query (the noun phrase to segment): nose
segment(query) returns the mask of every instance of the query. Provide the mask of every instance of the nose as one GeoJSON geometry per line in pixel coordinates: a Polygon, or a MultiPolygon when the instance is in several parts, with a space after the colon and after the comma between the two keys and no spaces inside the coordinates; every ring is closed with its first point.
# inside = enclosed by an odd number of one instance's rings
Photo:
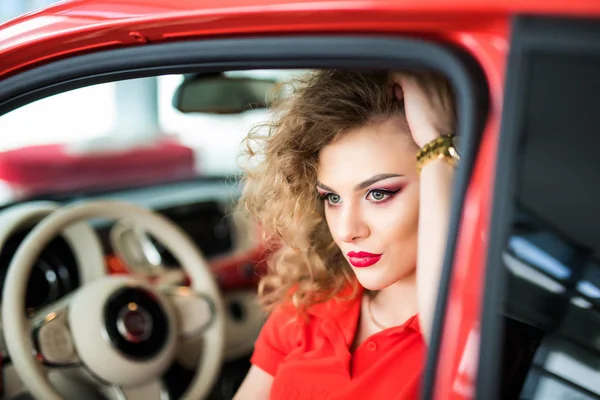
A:
{"type": "Polygon", "coordinates": [[[369,227],[362,215],[360,209],[357,207],[346,207],[340,214],[340,218],[338,222],[338,237],[340,241],[351,243],[364,238],[368,237],[370,232],[369,227]]]}

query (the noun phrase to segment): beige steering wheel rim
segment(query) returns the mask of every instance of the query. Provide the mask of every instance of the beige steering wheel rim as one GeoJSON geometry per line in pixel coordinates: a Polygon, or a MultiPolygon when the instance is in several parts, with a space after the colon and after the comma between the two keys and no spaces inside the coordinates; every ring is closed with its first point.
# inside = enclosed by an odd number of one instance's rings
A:
{"type": "Polygon", "coordinates": [[[201,399],[209,393],[220,370],[223,354],[225,331],[224,306],[218,287],[205,258],[184,231],[162,216],[129,203],[111,200],[100,200],[66,206],[56,211],[44,219],[31,231],[20,245],[9,266],[5,281],[2,305],[2,320],[6,345],[14,365],[22,379],[33,395],[40,400],[61,400],[61,396],[48,379],[41,365],[32,354],[34,347],[31,331],[31,324],[25,314],[25,297],[28,280],[34,264],[44,248],[64,228],[74,223],[95,218],[105,218],[128,221],[145,230],[153,236],[170,251],[190,277],[192,291],[209,296],[214,304],[215,314],[211,323],[203,333],[203,348],[196,375],[182,399],[201,399]]]}

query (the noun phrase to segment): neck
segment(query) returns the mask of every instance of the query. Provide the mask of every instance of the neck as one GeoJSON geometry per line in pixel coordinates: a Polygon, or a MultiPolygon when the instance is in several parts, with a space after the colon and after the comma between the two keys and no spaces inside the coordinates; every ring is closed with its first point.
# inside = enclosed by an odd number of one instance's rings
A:
{"type": "Polygon", "coordinates": [[[416,280],[416,270],[412,273],[404,277],[392,285],[377,292],[372,302],[372,310],[379,322],[388,326],[397,326],[403,324],[405,321],[418,312],[416,280]]]}

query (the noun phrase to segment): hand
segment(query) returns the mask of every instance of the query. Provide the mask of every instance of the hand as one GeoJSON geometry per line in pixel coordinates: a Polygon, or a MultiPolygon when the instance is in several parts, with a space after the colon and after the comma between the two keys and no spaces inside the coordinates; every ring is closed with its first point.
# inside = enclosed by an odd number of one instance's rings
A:
{"type": "Polygon", "coordinates": [[[414,141],[421,148],[426,144],[444,134],[454,134],[454,125],[455,115],[453,94],[450,86],[445,78],[430,73],[416,74],[402,72],[391,74],[394,84],[394,93],[398,100],[403,100],[407,121],[414,141]]]}

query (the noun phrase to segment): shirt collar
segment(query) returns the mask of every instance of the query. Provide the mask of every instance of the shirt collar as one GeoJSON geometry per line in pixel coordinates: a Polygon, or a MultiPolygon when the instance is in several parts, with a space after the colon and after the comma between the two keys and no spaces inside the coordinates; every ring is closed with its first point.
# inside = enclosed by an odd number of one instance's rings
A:
{"type": "MultiPolygon", "coordinates": [[[[364,289],[358,282],[354,281],[343,287],[333,298],[326,302],[314,304],[307,309],[308,314],[321,319],[335,321],[342,330],[345,337],[353,337],[357,327],[358,315],[361,309],[361,301],[364,289]]],[[[393,335],[400,334],[408,330],[412,330],[421,334],[421,330],[418,315],[417,313],[405,321],[403,324],[389,328],[380,333],[386,335],[393,335]]]]}
{"type": "Polygon", "coordinates": [[[314,304],[307,308],[307,313],[316,317],[324,319],[352,319],[352,312],[360,312],[360,300],[364,292],[364,288],[356,282],[351,282],[346,285],[330,299],[324,302],[314,304]]]}

